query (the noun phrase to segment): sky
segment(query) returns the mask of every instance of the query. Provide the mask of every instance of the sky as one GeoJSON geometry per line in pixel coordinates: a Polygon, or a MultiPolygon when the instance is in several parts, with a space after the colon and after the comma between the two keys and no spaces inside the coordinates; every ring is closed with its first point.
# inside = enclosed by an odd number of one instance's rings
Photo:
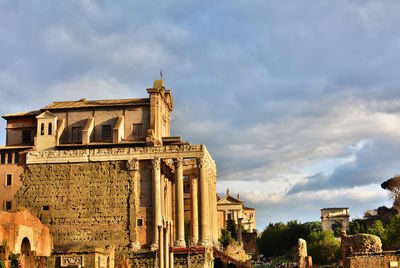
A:
{"type": "MultiPolygon", "coordinates": [[[[100,1],[80,0],[58,1],[45,0],[39,1],[0,0],[0,114],[36,110],[56,100],[67,100],[148,97],[145,89],[151,86],[162,70],[166,85],[173,93],[172,135],[178,135],[191,142],[205,144],[216,162],[218,171],[217,190],[223,197],[227,187],[234,196],[239,192],[247,206],[256,208],[257,227],[260,231],[270,222],[297,220],[303,222],[320,220],[320,209],[327,207],[349,207],[352,218],[362,217],[366,210],[392,204],[387,192],[380,188],[380,183],[400,172],[400,56],[400,3],[396,1],[357,0],[315,1],[310,0],[222,1],[100,1]]],[[[0,131],[0,140],[5,142],[5,131],[0,131]]],[[[4,130],[6,121],[1,120],[0,128],[4,130]]]]}

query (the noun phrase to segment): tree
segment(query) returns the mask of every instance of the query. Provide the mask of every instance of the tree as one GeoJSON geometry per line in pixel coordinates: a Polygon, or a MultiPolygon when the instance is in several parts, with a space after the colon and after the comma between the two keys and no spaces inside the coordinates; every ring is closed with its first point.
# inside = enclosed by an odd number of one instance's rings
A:
{"type": "Polygon", "coordinates": [[[340,257],[340,245],[339,241],[335,239],[333,231],[314,231],[310,233],[307,239],[308,245],[308,254],[312,256],[314,263],[321,265],[331,264],[338,261],[340,257]]]}
{"type": "Polygon", "coordinates": [[[385,236],[385,249],[397,250],[400,249],[400,217],[396,216],[391,219],[390,224],[386,227],[385,236]]]}
{"type": "Polygon", "coordinates": [[[234,239],[236,239],[237,235],[237,225],[233,219],[228,219],[226,222],[226,230],[230,232],[231,233],[231,237],[234,239]]]}
{"type": "Polygon", "coordinates": [[[296,247],[298,242],[298,238],[303,238],[307,237],[309,233],[313,230],[320,230],[322,224],[315,222],[302,224],[297,221],[290,221],[285,224],[281,222],[277,223],[270,223],[263,231],[260,236],[257,240],[259,252],[267,257],[280,256],[287,253],[289,251],[294,247],[296,247]]]}
{"type": "Polygon", "coordinates": [[[234,241],[231,235],[231,232],[225,229],[222,229],[221,232],[221,238],[220,236],[219,241],[223,246],[225,248],[234,241]]]}
{"type": "Polygon", "coordinates": [[[380,237],[383,242],[385,239],[385,229],[383,225],[382,221],[378,220],[376,220],[371,226],[367,228],[367,233],[380,237]]]}
{"type": "Polygon", "coordinates": [[[393,200],[394,201],[393,206],[399,213],[400,211],[400,176],[398,175],[391,178],[381,184],[381,186],[382,188],[390,191],[390,195],[393,200]]]}

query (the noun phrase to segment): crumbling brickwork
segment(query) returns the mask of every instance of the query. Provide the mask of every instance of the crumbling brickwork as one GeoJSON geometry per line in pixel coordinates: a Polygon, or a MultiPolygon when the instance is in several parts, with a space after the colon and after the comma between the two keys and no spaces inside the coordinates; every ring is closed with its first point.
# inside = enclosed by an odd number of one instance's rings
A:
{"type": "Polygon", "coordinates": [[[22,177],[23,185],[16,195],[17,202],[22,206],[29,207],[34,214],[41,218],[42,222],[49,225],[54,239],[54,245],[58,246],[85,243],[83,244],[102,246],[108,244],[125,245],[129,243],[128,214],[128,207],[130,188],[129,180],[130,174],[126,167],[126,161],[110,161],[108,162],[53,164],[28,165],[22,177]]]}

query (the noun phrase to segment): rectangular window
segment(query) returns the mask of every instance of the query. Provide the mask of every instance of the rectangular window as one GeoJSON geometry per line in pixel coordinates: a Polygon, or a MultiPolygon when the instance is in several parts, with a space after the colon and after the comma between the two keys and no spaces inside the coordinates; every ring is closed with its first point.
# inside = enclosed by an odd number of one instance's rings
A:
{"type": "Polygon", "coordinates": [[[142,218],[138,218],[137,221],[137,226],[139,227],[143,226],[143,219],[142,218]]]}
{"type": "Polygon", "coordinates": [[[32,142],[31,137],[31,130],[23,130],[22,133],[22,143],[26,144],[30,144],[32,142]]]}
{"type": "Polygon", "coordinates": [[[7,174],[6,180],[6,184],[7,186],[11,186],[12,184],[12,174],[7,174]]]}
{"type": "Polygon", "coordinates": [[[102,139],[104,140],[108,140],[112,139],[112,132],[111,125],[102,125],[102,139]]]}
{"type": "Polygon", "coordinates": [[[5,210],[11,210],[12,208],[12,202],[10,201],[5,201],[5,210]]]}
{"type": "Polygon", "coordinates": [[[75,142],[81,142],[82,138],[82,134],[81,127],[72,127],[72,141],[75,142]]]}
{"type": "Polygon", "coordinates": [[[132,136],[135,137],[141,137],[142,135],[142,124],[133,124],[132,127],[132,136]]]}
{"type": "Polygon", "coordinates": [[[43,212],[44,211],[48,211],[49,210],[49,206],[47,205],[43,206],[42,207],[43,212]]]}
{"type": "Polygon", "coordinates": [[[8,160],[7,158],[7,163],[10,164],[12,164],[12,155],[13,155],[10,151],[7,156],[8,160]]]}
{"type": "Polygon", "coordinates": [[[1,164],[5,164],[5,159],[6,157],[5,152],[1,152],[1,164]]]}
{"type": "Polygon", "coordinates": [[[19,154],[17,151],[14,155],[14,163],[18,164],[19,162],[19,154]]]}

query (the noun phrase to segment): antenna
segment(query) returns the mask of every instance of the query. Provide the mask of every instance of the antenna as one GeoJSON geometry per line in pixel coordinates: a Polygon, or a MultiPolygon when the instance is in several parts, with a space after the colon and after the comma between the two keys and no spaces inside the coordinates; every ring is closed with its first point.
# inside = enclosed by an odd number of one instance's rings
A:
{"type": "Polygon", "coordinates": [[[163,78],[162,67],[160,70],[160,78],[162,81],[163,78]]]}

